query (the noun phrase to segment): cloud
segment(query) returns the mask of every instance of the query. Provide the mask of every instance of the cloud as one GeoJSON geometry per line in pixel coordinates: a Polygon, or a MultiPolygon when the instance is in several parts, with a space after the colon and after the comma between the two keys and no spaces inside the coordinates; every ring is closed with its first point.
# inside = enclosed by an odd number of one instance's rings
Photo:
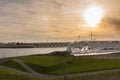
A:
{"type": "MultiPolygon", "coordinates": [[[[83,5],[80,5],[81,0],[74,0],[76,1],[70,0],[0,0],[0,36],[4,39],[46,39],[58,39],[70,39],[75,37],[79,35],[79,34],[83,37],[88,37],[89,31],[83,26],[86,26],[81,14],[81,6],[83,8],[89,4],[89,2],[82,1],[85,3],[83,5]]],[[[119,24],[120,26],[120,21],[119,17],[117,18],[113,17],[116,13],[115,13],[110,16],[105,17],[104,19],[99,26],[100,26],[98,30],[96,30],[96,32],[101,38],[104,37],[116,36],[116,34],[118,34],[120,29],[119,24]],[[109,33],[110,32],[112,33],[109,33]]],[[[105,4],[107,6],[111,6],[111,4],[105,4]]],[[[104,1],[103,0],[102,3],[103,5],[104,3],[104,1]]],[[[105,2],[109,2],[106,0],[105,0],[105,2]]],[[[101,0],[99,1],[100,3],[101,1],[101,0]]],[[[117,37],[119,37],[118,35],[117,37]]]]}
{"type": "Polygon", "coordinates": [[[103,40],[101,39],[110,40],[116,40],[120,39],[120,36],[117,34],[120,34],[120,19],[115,17],[112,15],[110,16],[105,16],[104,18],[99,25],[98,24],[97,30],[94,31],[95,34],[97,38],[103,40]]]}
{"type": "Polygon", "coordinates": [[[120,19],[119,18],[111,17],[112,18],[108,18],[107,21],[111,26],[112,28],[113,26],[116,30],[117,31],[119,32],[120,30],[120,19]]]}
{"type": "Polygon", "coordinates": [[[106,16],[102,21],[100,26],[104,29],[105,27],[106,31],[108,29],[112,29],[114,31],[119,33],[120,29],[120,18],[119,17],[117,18],[113,16],[106,16]]]}

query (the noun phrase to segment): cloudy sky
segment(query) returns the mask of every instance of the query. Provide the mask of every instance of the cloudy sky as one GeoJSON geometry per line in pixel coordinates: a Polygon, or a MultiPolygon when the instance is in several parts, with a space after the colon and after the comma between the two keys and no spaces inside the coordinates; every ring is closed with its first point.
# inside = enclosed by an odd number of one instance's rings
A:
{"type": "Polygon", "coordinates": [[[30,41],[39,40],[75,40],[80,35],[82,40],[87,40],[91,39],[89,37],[90,29],[86,26],[88,26],[85,21],[83,17],[83,13],[86,8],[94,4],[100,6],[104,11],[104,16],[100,23],[95,26],[97,27],[92,30],[96,37],[96,40],[120,40],[120,35],[119,37],[120,31],[120,0],[0,0],[0,41],[22,41],[26,40],[30,41]]]}

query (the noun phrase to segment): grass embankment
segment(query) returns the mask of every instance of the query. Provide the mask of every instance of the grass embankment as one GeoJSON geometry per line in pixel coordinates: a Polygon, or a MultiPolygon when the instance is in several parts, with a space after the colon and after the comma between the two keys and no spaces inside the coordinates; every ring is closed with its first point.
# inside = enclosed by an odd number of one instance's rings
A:
{"type": "Polygon", "coordinates": [[[97,73],[94,75],[90,75],[81,77],[71,78],[67,78],[67,80],[120,80],[120,72],[104,72],[106,73],[98,74],[97,73]]]}
{"type": "Polygon", "coordinates": [[[18,63],[13,61],[10,59],[9,59],[2,64],[2,65],[8,67],[20,70],[26,72],[28,71],[22,66],[18,63]]]}
{"type": "Polygon", "coordinates": [[[11,71],[0,68],[0,80],[43,80],[41,79],[37,79],[26,76],[18,74],[19,73],[15,73],[11,71]]]}
{"type": "MultiPolygon", "coordinates": [[[[50,74],[65,74],[66,72],[69,73],[74,73],[90,71],[100,70],[107,69],[111,69],[120,68],[120,62],[119,64],[120,60],[118,59],[91,59],[87,58],[85,59],[77,58],[72,60],[74,61],[70,64],[66,64],[73,59],[71,58],[73,57],[63,57],[47,56],[33,56],[29,57],[20,57],[16,59],[21,59],[25,60],[27,64],[37,71],[38,70],[39,70],[38,72],[50,74]]],[[[15,73],[11,71],[0,68],[0,80],[65,80],[63,79],[42,79],[32,78],[28,76],[17,74],[19,73],[15,73]]],[[[108,80],[113,80],[113,78],[119,80],[120,80],[120,76],[119,78],[120,73],[115,72],[113,73],[107,73],[99,75],[88,76],[77,78],[70,78],[66,80],[106,80],[110,79],[108,80]]],[[[20,70],[21,65],[17,64],[14,62],[10,60],[7,61],[9,62],[3,63],[7,65],[5,66],[11,67],[12,65],[12,68],[16,68],[20,70]],[[13,66],[14,64],[14,67],[13,66]]]]}
{"type": "Polygon", "coordinates": [[[66,74],[70,73],[68,74],[74,73],[85,72],[94,71],[101,70],[116,69],[120,68],[120,60],[118,59],[97,59],[81,58],[76,58],[72,59],[72,57],[65,57],[49,56],[32,56],[28,57],[22,57],[18,59],[21,59],[25,60],[26,64],[30,66],[32,68],[38,72],[48,74],[53,74],[57,75],[66,74]],[[68,64],[69,60],[70,61],[73,60],[71,64],[68,64]]]}
{"type": "Polygon", "coordinates": [[[120,73],[110,74],[100,75],[90,76],[78,78],[71,78],[67,79],[69,78],[65,79],[41,79],[33,78],[28,76],[22,75],[18,73],[13,72],[2,68],[0,68],[0,80],[116,80],[120,80],[120,75],[119,77],[120,73]],[[116,77],[116,75],[117,75],[117,76],[116,77]],[[115,79],[113,79],[113,78],[114,78],[115,79]]]}

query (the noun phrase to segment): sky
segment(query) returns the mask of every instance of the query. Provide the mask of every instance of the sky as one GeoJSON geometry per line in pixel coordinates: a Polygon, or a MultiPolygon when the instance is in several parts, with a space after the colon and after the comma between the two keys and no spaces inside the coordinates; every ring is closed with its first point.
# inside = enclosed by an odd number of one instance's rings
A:
{"type": "Polygon", "coordinates": [[[86,23],[83,17],[83,13],[87,7],[94,4],[100,6],[104,11],[104,16],[100,22],[100,23],[96,25],[96,27],[92,29],[93,32],[96,40],[120,40],[120,35],[119,37],[120,31],[120,0],[0,0],[0,41],[56,41],[54,40],[62,41],[77,40],[79,35],[80,35],[81,40],[90,40],[90,29],[86,23]]]}

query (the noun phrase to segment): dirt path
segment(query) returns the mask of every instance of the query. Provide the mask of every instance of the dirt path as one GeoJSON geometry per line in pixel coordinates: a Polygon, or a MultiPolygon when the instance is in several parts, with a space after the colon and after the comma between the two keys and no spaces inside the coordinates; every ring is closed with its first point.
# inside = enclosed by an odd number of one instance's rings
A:
{"type": "Polygon", "coordinates": [[[24,67],[24,68],[28,70],[28,72],[25,72],[11,68],[3,66],[0,66],[0,68],[4,68],[10,70],[21,74],[26,75],[37,78],[62,78],[66,77],[70,78],[79,77],[87,76],[96,75],[108,73],[119,72],[120,72],[120,69],[107,70],[97,71],[91,72],[79,73],[73,74],[63,75],[59,76],[53,75],[42,74],[37,72],[32,69],[27,65],[23,62],[25,61],[19,60],[15,60],[17,59],[13,60],[14,61],[18,63],[24,67]],[[28,73],[29,72],[31,73],[28,73]]]}

